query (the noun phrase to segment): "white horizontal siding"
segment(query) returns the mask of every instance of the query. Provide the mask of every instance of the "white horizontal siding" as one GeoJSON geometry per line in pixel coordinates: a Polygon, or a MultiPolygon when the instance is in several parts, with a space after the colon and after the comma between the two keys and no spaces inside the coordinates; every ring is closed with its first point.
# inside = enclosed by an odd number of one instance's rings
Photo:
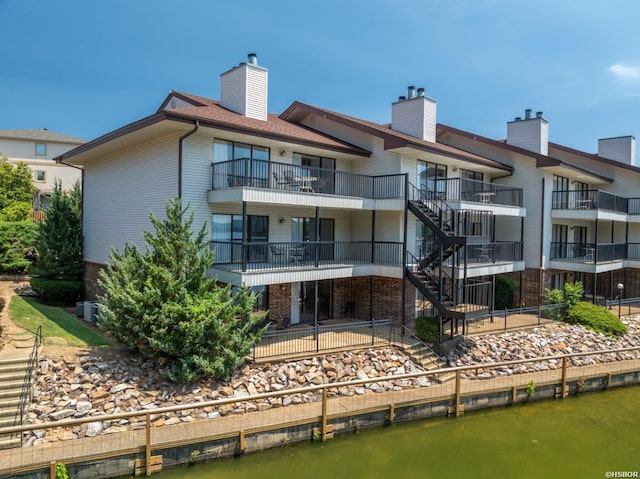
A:
{"type": "Polygon", "coordinates": [[[178,135],[171,136],[148,142],[135,148],[126,149],[111,155],[90,161],[85,165],[83,230],[84,238],[84,260],[106,265],[111,248],[115,248],[121,251],[127,241],[143,248],[142,231],[153,229],[149,217],[150,210],[159,218],[164,218],[166,201],[178,194],[178,135]]]}

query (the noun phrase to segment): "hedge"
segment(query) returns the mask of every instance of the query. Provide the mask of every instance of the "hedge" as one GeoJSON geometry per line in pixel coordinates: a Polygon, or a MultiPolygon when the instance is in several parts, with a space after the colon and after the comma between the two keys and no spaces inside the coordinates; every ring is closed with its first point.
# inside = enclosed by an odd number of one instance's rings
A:
{"type": "Polygon", "coordinates": [[[565,322],[573,324],[579,324],[600,333],[610,336],[616,336],[628,333],[628,329],[619,318],[606,308],[586,302],[579,302],[568,310],[565,322]]]}
{"type": "Polygon", "coordinates": [[[60,280],[35,277],[30,280],[30,286],[39,297],[43,303],[54,305],[71,305],[80,300],[83,296],[83,286],[82,281],[60,280]]]}

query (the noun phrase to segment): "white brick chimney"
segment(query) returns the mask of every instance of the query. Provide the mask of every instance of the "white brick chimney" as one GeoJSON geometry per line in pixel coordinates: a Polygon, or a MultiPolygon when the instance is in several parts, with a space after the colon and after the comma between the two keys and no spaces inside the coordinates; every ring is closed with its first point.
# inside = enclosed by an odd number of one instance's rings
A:
{"type": "Polygon", "coordinates": [[[598,156],[614,160],[629,165],[636,166],[636,158],[635,137],[631,136],[624,136],[622,137],[618,137],[602,139],[598,139],[598,156]]]}
{"type": "Polygon", "coordinates": [[[517,117],[514,120],[507,123],[507,143],[511,145],[519,147],[544,155],[548,155],[548,143],[549,139],[548,128],[548,121],[543,116],[543,112],[536,112],[535,117],[531,116],[531,108],[525,111],[525,118],[517,117]]]}
{"type": "Polygon", "coordinates": [[[252,118],[266,121],[268,112],[267,105],[268,77],[268,70],[257,65],[257,54],[251,53],[248,56],[248,61],[222,74],[220,80],[220,104],[224,107],[239,114],[252,118]]]}
{"type": "Polygon", "coordinates": [[[398,101],[392,104],[392,118],[391,127],[392,129],[427,141],[436,142],[436,101],[425,96],[423,87],[416,90],[414,86],[408,86],[408,97],[401,96],[398,101]]]}

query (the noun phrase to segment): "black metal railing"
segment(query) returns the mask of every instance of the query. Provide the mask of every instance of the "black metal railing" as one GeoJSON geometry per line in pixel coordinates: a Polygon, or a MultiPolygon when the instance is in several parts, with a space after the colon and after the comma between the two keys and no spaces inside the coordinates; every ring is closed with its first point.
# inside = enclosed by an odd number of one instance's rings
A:
{"type": "Polygon", "coordinates": [[[629,243],[628,242],[627,247],[626,259],[636,260],[640,260],[640,243],[629,243]]]}
{"type": "Polygon", "coordinates": [[[628,201],[628,209],[627,213],[633,215],[640,215],[640,198],[629,198],[628,201]]]}
{"type": "Polygon", "coordinates": [[[404,181],[405,175],[401,174],[370,176],[336,170],[244,158],[212,164],[212,189],[216,190],[239,187],[250,187],[289,191],[369,198],[373,199],[396,198],[404,198],[404,181]]]}
{"type": "Polygon", "coordinates": [[[456,305],[455,310],[459,312],[469,313],[487,308],[491,306],[492,294],[492,282],[468,280],[466,284],[459,284],[456,289],[454,298],[456,305]]]}
{"type": "Polygon", "coordinates": [[[460,261],[459,265],[453,265],[453,257],[444,263],[448,266],[463,266],[465,262],[468,264],[479,264],[503,262],[513,262],[523,260],[522,251],[522,242],[493,242],[491,243],[478,243],[468,244],[462,248],[459,255],[460,261]]]}
{"type": "Polygon", "coordinates": [[[238,269],[242,271],[269,270],[316,267],[334,264],[363,264],[370,263],[383,265],[402,266],[402,250],[403,244],[398,242],[378,242],[364,241],[342,242],[320,241],[290,242],[229,242],[211,241],[211,247],[214,252],[214,267],[230,266],[232,270],[238,269]]]}
{"type": "Polygon", "coordinates": [[[451,178],[447,179],[433,180],[434,187],[433,190],[442,193],[447,201],[459,201],[478,202],[476,203],[521,207],[523,203],[523,190],[520,188],[516,188],[483,181],[461,178],[451,178]]]}
{"type": "Polygon", "coordinates": [[[583,263],[596,263],[616,261],[626,259],[629,254],[629,245],[625,243],[608,243],[604,244],[600,243],[576,243],[552,242],[550,256],[551,260],[559,260],[568,262],[583,263]]]}
{"type": "Polygon", "coordinates": [[[304,353],[345,349],[357,347],[371,346],[377,344],[387,344],[391,342],[392,328],[390,319],[346,322],[342,324],[324,325],[320,324],[310,324],[305,327],[297,327],[293,329],[267,331],[262,337],[260,343],[253,347],[252,359],[274,358],[304,353]]]}
{"type": "MultiPolygon", "coordinates": [[[[604,210],[627,213],[629,209],[629,199],[603,191],[597,190],[557,190],[552,192],[552,209],[567,209],[604,210]]],[[[634,209],[638,206],[634,201],[634,209]]]]}
{"type": "Polygon", "coordinates": [[[492,211],[484,210],[475,210],[453,209],[447,202],[445,198],[436,191],[420,189],[409,182],[409,190],[408,199],[418,205],[427,215],[431,214],[430,219],[443,231],[445,231],[452,236],[463,237],[489,237],[492,235],[494,220],[494,215],[492,211]]]}

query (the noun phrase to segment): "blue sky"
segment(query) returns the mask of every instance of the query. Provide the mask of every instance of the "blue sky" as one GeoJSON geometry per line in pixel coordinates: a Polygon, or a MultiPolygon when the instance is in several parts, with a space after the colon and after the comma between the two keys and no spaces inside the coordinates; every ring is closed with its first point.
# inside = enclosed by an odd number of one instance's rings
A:
{"type": "Polygon", "coordinates": [[[550,140],[595,153],[598,138],[627,135],[640,136],[640,1],[630,0],[447,0],[308,0],[304,1],[254,0],[102,0],[0,0],[3,39],[0,43],[0,129],[42,128],[90,140],[154,112],[171,89],[218,99],[219,74],[246,60],[247,52],[257,52],[259,64],[269,69],[269,112],[280,113],[295,99],[381,123],[390,122],[390,104],[406,92],[408,84],[426,88],[426,94],[438,101],[438,122],[494,138],[505,138],[507,121],[523,115],[525,107],[542,112],[550,122],[550,140]]]}

